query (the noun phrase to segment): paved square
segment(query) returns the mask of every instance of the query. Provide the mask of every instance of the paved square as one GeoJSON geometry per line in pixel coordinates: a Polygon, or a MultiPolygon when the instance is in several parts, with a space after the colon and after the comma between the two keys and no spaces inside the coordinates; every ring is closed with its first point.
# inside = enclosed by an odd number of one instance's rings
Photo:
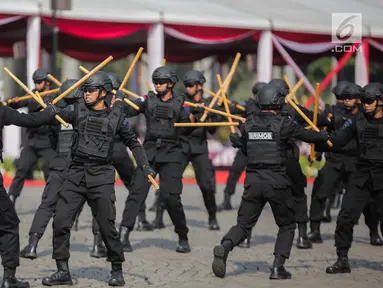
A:
{"type": "MultiPolygon", "coordinates": [[[[222,212],[217,215],[222,231],[214,232],[207,230],[207,215],[203,202],[201,193],[196,185],[185,185],[183,193],[183,201],[190,230],[189,236],[192,253],[184,255],[175,252],[177,239],[167,213],[165,217],[166,228],[152,232],[142,232],[134,231],[131,236],[134,253],[125,253],[126,261],[123,266],[126,283],[126,287],[172,287],[176,288],[245,287],[309,287],[313,288],[334,287],[383,287],[383,247],[374,247],[369,244],[369,233],[362,216],[359,225],[355,227],[353,247],[349,255],[352,273],[345,275],[326,275],[325,267],[333,263],[336,259],[333,236],[335,227],[335,221],[330,224],[324,224],[322,230],[325,242],[315,245],[313,250],[299,250],[294,247],[291,256],[286,266],[292,273],[293,279],[282,281],[268,281],[269,269],[273,259],[272,255],[277,229],[270,209],[267,205],[258,224],[253,231],[252,247],[248,249],[235,248],[229,256],[226,279],[215,278],[211,270],[212,250],[221,238],[236,221],[236,211],[222,212]]],[[[93,259],[89,255],[93,242],[91,228],[90,210],[87,206],[81,216],[79,231],[72,231],[70,268],[77,287],[106,287],[111,265],[103,259],[93,259]]],[[[21,265],[18,270],[18,277],[29,280],[32,287],[42,287],[41,279],[55,271],[55,262],[51,259],[52,247],[51,239],[52,233],[50,224],[46,233],[40,241],[38,249],[38,258],[34,260],[21,259],[21,265]]],[[[21,248],[27,244],[28,233],[35,210],[39,204],[42,188],[25,188],[16,206],[20,219],[21,248]]],[[[121,215],[128,192],[124,187],[116,187],[118,217],[117,224],[121,221],[121,215]]],[[[238,184],[237,192],[233,200],[234,206],[238,208],[243,186],[238,184]]],[[[217,202],[221,203],[223,186],[217,188],[217,202]]],[[[154,192],[151,191],[146,204],[152,204],[154,192]]],[[[336,220],[337,210],[332,210],[333,221],[336,220]]],[[[154,213],[148,212],[149,221],[154,218],[154,213]]],[[[306,192],[311,193],[311,184],[306,192]]]]}

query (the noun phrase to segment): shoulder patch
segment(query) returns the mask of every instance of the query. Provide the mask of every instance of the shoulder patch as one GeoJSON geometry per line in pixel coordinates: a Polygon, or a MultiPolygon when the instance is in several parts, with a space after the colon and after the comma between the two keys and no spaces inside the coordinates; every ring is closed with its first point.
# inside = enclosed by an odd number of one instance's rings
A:
{"type": "Polygon", "coordinates": [[[145,95],[143,96],[142,96],[135,101],[139,102],[145,102],[147,100],[147,96],[145,95]]]}
{"type": "Polygon", "coordinates": [[[342,129],[345,128],[346,128],[352,125],[353,122],[351,118],[347,120],[344,124],[342,128],[342,129]]]}

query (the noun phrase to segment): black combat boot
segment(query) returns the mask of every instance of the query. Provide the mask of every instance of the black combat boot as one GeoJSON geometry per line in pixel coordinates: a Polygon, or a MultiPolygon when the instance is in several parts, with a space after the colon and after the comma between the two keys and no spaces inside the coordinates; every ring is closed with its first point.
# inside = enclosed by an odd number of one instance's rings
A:
{"type": "Polygon", "coordinates": [[[217,211],[228,210],[232,210],[231,199],[231,195],[230,195],[227,193],[225,193],[224,196],[224,200],[222,204],[218,206],[217,207],[217,211]]]}
{"type": "Polygon", "coordinates": [[[153,231],[154,229],[153,225],[146,219],[142,220],[138,220],[137,225],[137,230],[140,231],[153,231]]]}
{"type": "Polygon", "coordinates": [[[322,218],[322,222],[326,223],[330,223],[332,222],[331,211],[331,203],[330,199],[327,199],[325,203],[325,208],[322,218]]]}
{"type": "Polygon", "coordinates": [[[2,288],[29,288],[30,286],[28,282],[24,282],[17,280],[16,276],[15,278],[16,268],[10,268],[4,267],[4,271],[3,280],[1,287],[2,288]]]}
{"type": "Polygon", "coordinates": [[[311,222],[310,225],[311,232],[308,235],[308,239],[313,243],[323,243],[323,241],[320,232],[320,222],[311,222]]]}
{"type": "Polygon", "coordinates": [[[90,254],[91,257],[96,258],[103,258],[107,257],[107,250],[103,242],[101,235],[98,233],[96,234],[94,234],[94,242],[93,249],[90,254]]]}
{"type": "Polygon", "coordinates": [[[108,285],[111,286],[124,286],[125,284],[125,282],[122,269],[122,264],[120,263],[112,263],[112,267],[110,279],[108,285]]]}
{"type": "Polygon", "coordinates": [[[155,212],[157,208],[159,197],[159,193],[160,193],[158,189],[155,193],[155,196],[153,204],[149,209],[150,212],[155,212]]]}
{"type": "Polygon", "coordinates": [[[148,222],[147,218],[146,220],[146,216],[145,212],[141,212],[138,214],[137,229],[139,231],[150,231],[154,230],[154,228],[152,224],[148,222]]]}
{"type": "Polygon", "coordinates": [[[42,236],[36,233],[31,233],[29,236],[29,244],[22,249],[20,253],[20,257],[29,259],[33,259],[37,258],[37,247],[39,240],[41,237],[42,236]]]}
{"type": "Polygon", "coordinates": [[[212,268],[213,272],[216,276],[223,279],[226,273],[226,263],[229,252],[231,251],[233,247],[233,243],[229,240],[225,240],[220,244],[222,245],[215,246],[213,251],[214,259],[212,263],[212,268]]]}
{"type": "Polygon", "coordinates": [[[18,197],[14,195],[10,194],[9,197],[11,201],[12,202],[14,207],[15,207],[15,203],[18,197]]]}
{"type": "Polygon", "coordinates": [[[220,230],[220,226],[219,225],[215,215],[213,216],[209,216],[209,230],[220,230]]]}
{"type": "Polygon", "coordinates": [[[370,244],[374,246],[381,246],[383,245],[383,241],[378,232],[376,228],[376,231],[370,231],[370,244]]]}
{"type": "Polygon", "coordinates": [[[161,229],[165,228],[164,221],[163,223],[163,218],[164,210],[165,210],[162,203],[158,203],[156,209],[156,214],[155,219],[152,224],[153,228],[156,229],[161,229]]]}
{"type": "Polygon", "coordinates": [[[56,260],[57,269],[58,269],[55,273],[50,276],[45,278],[42,280],[42,284],[46,286],[67,285],[73,285],[73,283],[69,270],[68,264],[68,260],[56,260]]]}
{"type": "Polygon", "coordinates": [[[125,252],[132,252],[133,250],[130,243],[129,238],[129,236],[130,232],[128,228],[123,226],[120,226],[119,230],[119,234],[120,240],[122,244],[123,250],[125,252]]]}
{"type": "Polygon", "coordinates": [[[188,241],[187,237],[179,237],[179,240],[178,245],[176,249],[176,252],[181,253],[190,253],[191,251],[188,241]]]}
{"type": "Polygon", "coordinates": [[[298,223],[298,231],[297,248],[302,249],[311,249],[312,247],[312,242],[308,239],[307,230],[307,223],[298,223]]]}
{"type": "Polygon", "coordinates": [[[275,255],[273,266],[271,269],[271,273],[269,279],[272,280],[276,280],[291,279],[291,273],[286,270],[284,266],[284,265],[286,258],[282,256],[278,255],[275,255]]]}
{"type": "Polygon", "coordinates": [[[243,248],[250,248],[250,246],[251,236],[250,236],[246,238],[244,238],[246,239],[242,241],[238,246],[238,247],[243,248]]]}
{"type": "Polygon", "coordinates": [[[348,260],[348,251],[346,250],[337,250],[337,254],[338,258],[336,262],[332,265],[326,268],[326,273],[331,274],[347,273],[351,273],[351,271],[348,260]]]}

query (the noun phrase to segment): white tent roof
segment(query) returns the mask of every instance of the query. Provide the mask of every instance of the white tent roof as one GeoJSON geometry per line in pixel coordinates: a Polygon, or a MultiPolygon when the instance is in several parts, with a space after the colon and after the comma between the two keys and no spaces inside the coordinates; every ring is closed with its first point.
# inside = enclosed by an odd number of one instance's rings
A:
{"type": "MultiPolygon", "coordinates": [[[[244,0],[240,1],[226,0],[72,0],[72,11],[61,11],[58,15],[67,18],[90,20],[127,22],[155,23],[160,22],[172,24],[200,25],[255,29],[260,30],[269,29],[282,30],[296,32],[319,33],[331,34],[331,13],[362,13],[363,21],[363,32],[364,36],[383,37],[383,1],[375,0],[257,0],[244,0]]],[[[34,14],[51,15],[50,0],[1,0],[0,7],[0,13],[23,14],[29,15],[34,14]]]]}

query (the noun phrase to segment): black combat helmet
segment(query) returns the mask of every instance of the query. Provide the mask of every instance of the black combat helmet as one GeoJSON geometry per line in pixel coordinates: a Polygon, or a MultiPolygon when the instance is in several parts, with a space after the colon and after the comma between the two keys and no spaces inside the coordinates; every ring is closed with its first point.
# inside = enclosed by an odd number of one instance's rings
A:
{"type": "Polygon", "coordinates": [[[382,84],[378,82],[374,82],[368,84],[362,88],[360,97],[362,102],[365,102],[362,100],[368,99],[375,100],[379,100],[379,99],[383,100],[383,84],[382,84]]]}
{"type": "MultiPolygon", "coordinates": [[[[72,102],[80,97],[78,88],[76,88],[63,98],[66,103],[72,103],[72,102]]],[[[59,94],[61,94],[63,93],[76,83],[79,80],[74,79],[70,79],[63,82],[59,90],[59,94]]]]}
{"type": "Polygon", "coordinates": [[[282,79],[272,79],[269,83],[269,84],[274,86],[279,89],[279,93],[284,97],[288,95],[289,93],[289,87],[286,82],[282,79]]]}
{"type": "MultiPolygon", "coordinates": [[[[373,82],[363,87],[361,92],[360,99],[362,104],[372,104],[374,101],[379,100],[383,100],[383,84],[377,82],[373,82]]],[[[364,109],[364,113],[368,116],[374,116],[376,113],[379,106],[382,106],[377,104],[375,107],[374,111],[368,112],[367,113],[364,109]]]]}
{"type": "Polygon", "coordinates": [[[259,90],[257,94],[258,105],[260,106],[262,110],[280,110],[285,102],[285,96],[282,96],[280,88],[275,85],[273,85],[269,83],[259,90]]]}
{"type": "Polygon", "coordinates": [[[204,76],[201,71],[195,70],[189,70],[184,76],[184,77],[183,81],[185,85],[194,85],[198,83],[203,85],[206,81],[205,77],[204,76]]]}
{"type": "Polygon", "coordinates": [[[257,94],[260,89],[267,85],[267,83],[263,82],[257,82],[257,83],[253,85],[252,90],[252,94],[255,95],[257,94]]]}
{"type": "Polygon", "coordinates": [[[49,81],[48,76],[49,73],[47,69],[43,68],[39,68],[41,69],[38,69],[33,73],[32,78],[34,82],[49,81]]]}
{"type": "Polygon", "coordinates": [[[337,100],[343,100],[342,95],[344,89],[351,83],[347,81],[339,81],[336,86],[332,89],[332,93],[335,95],[337,100]]]}
{"type": "Polygon", "coordinates": [[[362,87],[354,83],[349,83],[343,90],[341,96],[342,99],[354,99],[359,98],[362,90],[362,87]]]}
{"type": "Polygon", "coordinates": [[[122,83],[122,82],[121,78],[115,73],[113,72],[109,72],[107,73],[112,82],[113,89],[118,90],[120,87],[122,83]]]}
{"type": "Polygon", "coordinates": [[[178,81],[179,80],[175,70],[168,66],[162,66],[155,69],[152,75],[152,80],[154,84],[156,81],[157,80],[167,80],[173,83],[174,84],[176,84],[178,81]]]}
{"type": "Polygon", "coordinates": [[[98,71],[94,74],[88,79],[83,83],[82,87],[85,88],[89,87],[102,89],[106,90],[106,92],[110,93],[113,89],[112,81],[106,72],[100,71],[98,71]]]}

